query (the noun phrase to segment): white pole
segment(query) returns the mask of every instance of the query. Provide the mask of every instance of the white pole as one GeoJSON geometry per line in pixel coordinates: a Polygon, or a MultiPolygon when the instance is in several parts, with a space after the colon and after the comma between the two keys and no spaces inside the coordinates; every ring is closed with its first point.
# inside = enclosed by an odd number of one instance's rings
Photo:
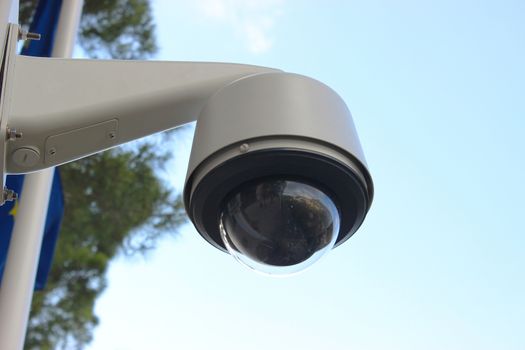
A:
{"type": "Polygon", "coordinates": [[[72,56],[77,34],[81,16],[83,4],[83,0],[63,0],[62,6],[52,51],[52,57],[58,57],[67,58],[72,56]]]}
{"type": "MultiPolygon", "coordinates": [[[[54,167],[39,172],[26,175],[21,196],[10,245],[0,292],[0,350],[19,350],[23,349],[40,252],[52,181],[54,173],[54,167]]],[[[71,57],[82,10],[83,0],[63,0],[52,52],[52,57],[71,57]]]]}
{"type": "MultiPolygon", "coordinates": [[[[2,0],[0,3],[0,42],[3,46],[5,43],[8,27],[8,23],[18,23],[19,0],[11,0],[6,1],[2,0]]],[[[0,48],[0,52],[2,52],[2,48],[0,48]]]]}

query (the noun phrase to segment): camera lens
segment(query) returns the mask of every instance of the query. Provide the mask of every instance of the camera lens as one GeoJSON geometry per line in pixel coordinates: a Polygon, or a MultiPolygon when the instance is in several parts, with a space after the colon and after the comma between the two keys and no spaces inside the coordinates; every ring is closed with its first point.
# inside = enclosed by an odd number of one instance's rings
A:
{"type": "Polygon", "coordinates": [[[230,253],[243,264],[257,271],[273,275],[283,275],[292,274],[305,269],[331,249],[335,244],[339,230],[339,213],[336,206],[330,197],[319,189],[303,182],[272,178],[248,183],[243,185],[230,195],[223,205],[220,221],[221,238],[230,253]]]}

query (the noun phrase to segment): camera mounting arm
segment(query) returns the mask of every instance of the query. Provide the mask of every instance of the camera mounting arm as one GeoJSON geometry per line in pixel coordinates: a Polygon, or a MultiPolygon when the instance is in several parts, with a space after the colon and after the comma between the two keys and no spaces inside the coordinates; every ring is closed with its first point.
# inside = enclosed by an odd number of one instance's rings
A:
{"type": "Polygon", "coordinates": [[[18,55],[14,52],[16,40],[12,40],[6,48],[1,121],[3,127],[0,143],[2,147],[0,155],[4,161],[3,174],[27,173],[58,165],[161,131],[173,128],[195,120],[207,99],[221,87],[242,77],[259,73],[277,71],[269,68],[247,65],[223,63],[170,62],[160,61],[135,61],[37,58],[18,55]]]}

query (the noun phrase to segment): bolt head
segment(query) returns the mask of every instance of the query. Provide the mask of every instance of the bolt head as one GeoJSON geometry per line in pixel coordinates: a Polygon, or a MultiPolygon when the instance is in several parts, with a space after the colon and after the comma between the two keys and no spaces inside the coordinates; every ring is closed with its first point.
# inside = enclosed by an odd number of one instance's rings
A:
{"type": "Polygon", "coordinates": [[[4,188],[3,193],[3,197],[4,201],[12,201],[17,199],[18,198],[18,194],[14,191],[5,187],[4,188]]]}

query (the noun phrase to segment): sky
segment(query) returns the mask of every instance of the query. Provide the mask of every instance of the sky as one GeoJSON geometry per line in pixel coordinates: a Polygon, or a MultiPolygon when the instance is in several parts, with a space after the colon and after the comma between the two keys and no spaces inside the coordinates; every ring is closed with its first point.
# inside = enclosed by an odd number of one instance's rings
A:
{"type": "MultiPolygon", "coordinates": [[[[326,83],[341,95],[351,110],[375,185],[375,200],[361,229],[352,238],[302,274],[288,278],[272,278],[253,273],[204,241],[189,223],[176,234],[164,237],[156,250],[145,257],[117,257],[108,269],[109,286],[95,306],[100,322],[89,350],[179,349],[252,349],[256,350],[313,349],[405,350],[412,349],[525,349],[525,237],[525,184],[525,63],[525,1],[397,1],[199,0],[195,1],[153,0],[160,50],[156,58],[164,60],[233,62],[269,66],[309,76],[326,83]]],[[[178,190],[182,188],[191,145],[192,127],[181,131],[172,145],[175,157],[164,174],[178,190]]]]}

